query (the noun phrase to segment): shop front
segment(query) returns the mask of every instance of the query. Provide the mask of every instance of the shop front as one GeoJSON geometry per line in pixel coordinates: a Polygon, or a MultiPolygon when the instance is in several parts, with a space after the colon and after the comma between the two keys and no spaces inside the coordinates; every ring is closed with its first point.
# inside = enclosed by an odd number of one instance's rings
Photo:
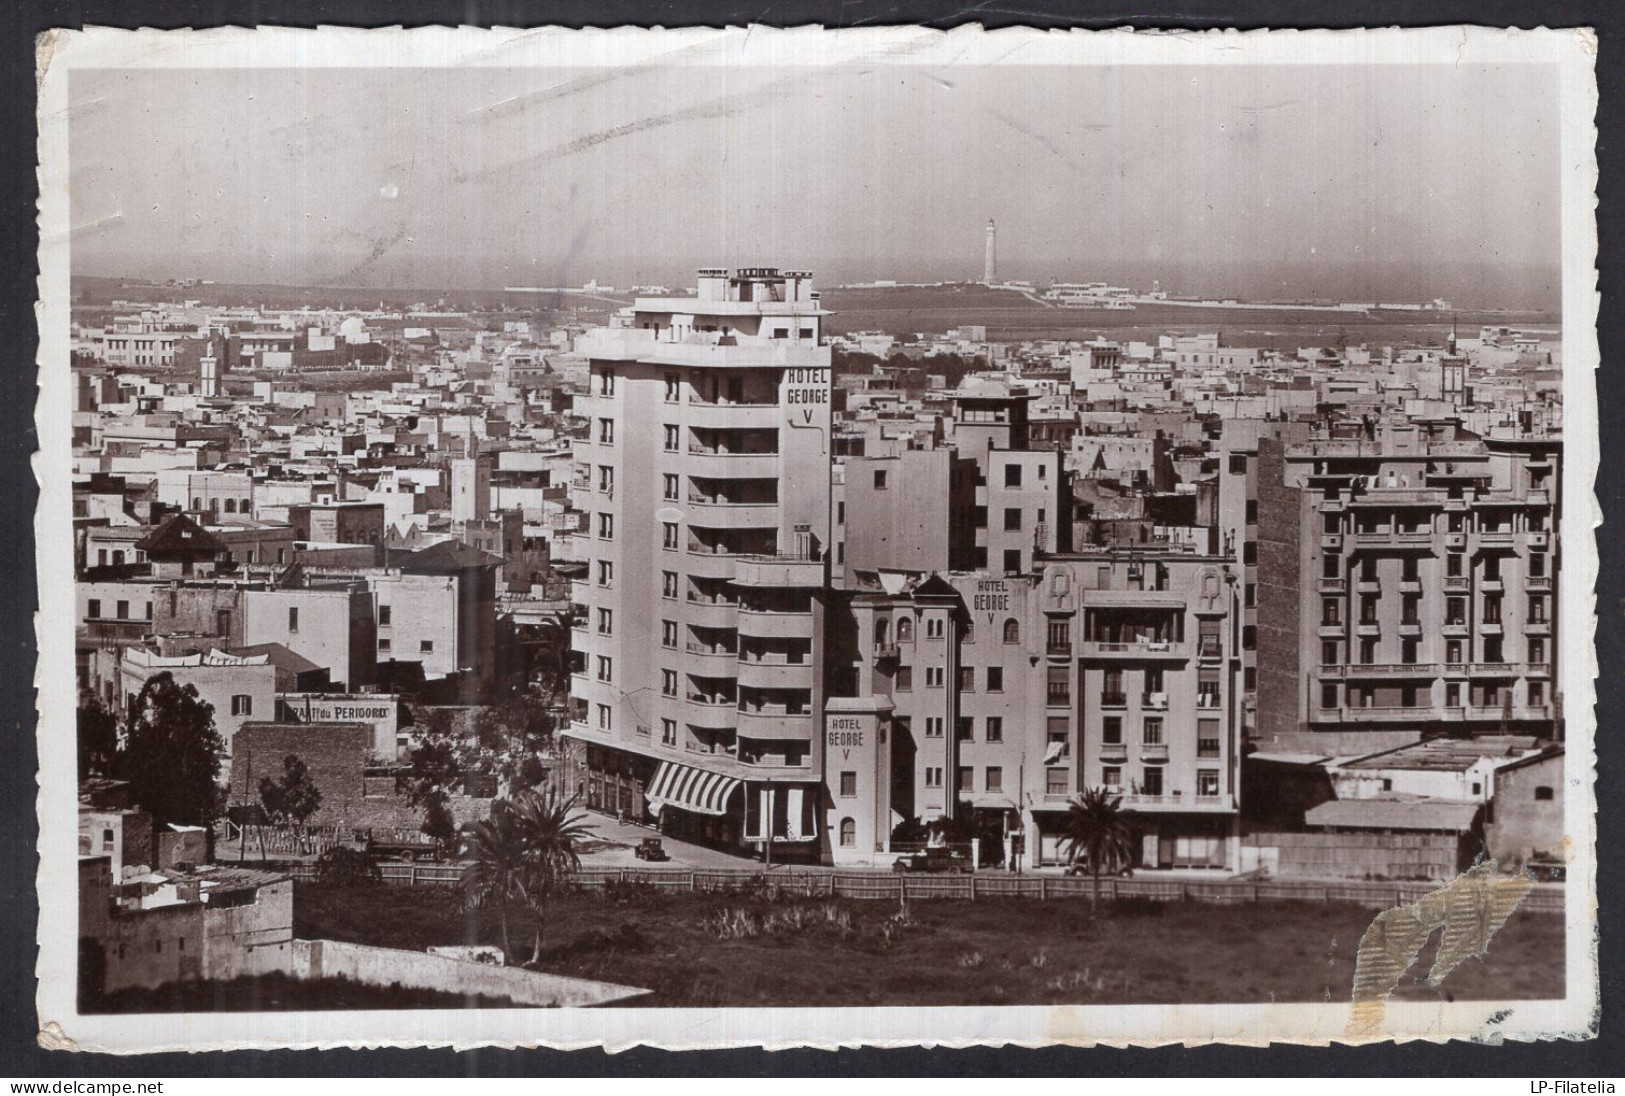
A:
{"type": "Polygon", "coordinates": [[[598,746],[587,746],[585,762],[585,804],[588,809],[608,814],[627,822],[644,823],[652,821],[646,805],[645,791],[657,768],[657,762],[641,756],[598,746]]]}
{"type": "Polygon", "coordinates": [[[661,832],[680,839],[735,851],[741,851],[740,791],[743,781],[722,773],[668,761],[660,763],[649,784],[645,796],[647,809],[661,832]]]}
{"type": "Polygon", "coordinates": [[[805,863],[815,862],[821,857],[821,844],[818,823],[820,793],[818,784],[762,782],[748,785],[745,799],[744,826],[745,841],[756,846],[765,861],[805,863]]]}
{"type": "Polygon", "coordinates": [[[1133,821],[1135,867],[1147,869],[1193,869],[1234,870],[1240,842],[1236,836],[1238,823],[1235,815],[1189,814],[1135,814],[1133,821]]]}

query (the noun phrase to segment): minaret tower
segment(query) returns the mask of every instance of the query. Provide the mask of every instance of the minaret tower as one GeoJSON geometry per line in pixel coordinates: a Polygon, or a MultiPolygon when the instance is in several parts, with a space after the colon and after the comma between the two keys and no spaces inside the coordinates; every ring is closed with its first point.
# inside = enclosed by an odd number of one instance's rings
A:
{"type": "Polygon", "coordinates": [[[996,283],[996,225],[991,218],[986,227],[985,257],[983,282],[990,285],[996,283]]]}

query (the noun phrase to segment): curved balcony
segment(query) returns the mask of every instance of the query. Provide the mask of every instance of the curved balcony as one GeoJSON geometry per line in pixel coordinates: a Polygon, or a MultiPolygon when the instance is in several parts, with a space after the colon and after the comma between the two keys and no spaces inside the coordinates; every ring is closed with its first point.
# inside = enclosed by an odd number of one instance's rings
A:
{"type": "Polygon", "coordinates": [[[686,699],[685,722],[694,727],[715,730],[734,730],[737,725],[737,703],[731,700],[713,699],[706,698],[698,694],[690,694],[686,699]]]}
{"type": "Polygon", "coordinates": [[[737,650],[720,646],[712,647],[690,642],[683,651],[683,667],[685,672],[699,676],[715,678],[731,678],[735,675],[737,650]]]}
{"type": "Polygon", "coordinates": [[[815,676],[811,661],[791,662],[781,656],[758,659],[739,658],[736,670],[739,686],[766,689],[812,689],[815,676]]]}
{"type": "Polygon", "coordinates": [[[753,636],[765,638],[799,638],[812,639],[814,632],[814,615],[809,611],[803,612],[752,611],[741,608],[738,613],[737,624],[741,636],[753,636]]]}
{"type": "Polygon", "coordinates": [[[779,454],[736,452],[692,446],[688,451],[686,471],[691,475],[709,478],[777,478],[780,472],[779,454]]]}
{"type": "Polygon", "coordinates": [[[737,726],[740,736],[755,739],[793,739],[811,741],[817,732],[817,726],[810,709],[798,714],[791,714],[783,706],[766,705],[754,710],[738,709],[737,714],[737,726]]]}
{"type": "Polygon", "coordinates": [[[733,578],[736,585],[762,587],[821,587],[824,581],[825,561],[781,555],[747,555],[738,558],[733,578]]]}
{"type": "Polygon", "coordinates": [[[687,623],[702,627],[722,629],[730,629],[736,627],[738,610],[737,602],[710,602],[691,598],[681,603],[684,607],[679,615],[687,623]]]}
{"type": "Polygon", "coordinates": [[[769,429],[778,427],[783,421],[784,413],[776,399],[772,402],[748,403],[709,402],[690,400],[684,407],[684,418],[690,426],[709,429],[769,429]]]}
{"type": "Polygon", "coordinates": [[[690,498],[685,515],[690,526],[726,530],[763,530],[777,528],[780,509],[777,503],[739,503],[720,500],[709,501],[690,498]]]}
{"type": "Polygon", "coordinates": [[[691,549],[682,554],[682,567],[689,574],[702,578],[731,580],[734,575],[738,556],[726,553],[715,553],[691,549]]]}

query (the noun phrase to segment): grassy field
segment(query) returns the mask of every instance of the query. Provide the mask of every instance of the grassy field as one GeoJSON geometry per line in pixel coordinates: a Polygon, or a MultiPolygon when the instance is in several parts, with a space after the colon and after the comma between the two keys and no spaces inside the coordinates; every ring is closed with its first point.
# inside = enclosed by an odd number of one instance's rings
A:
{"type": "MultiPolygon", "coordinates": [[[[734,895],[654,894],[631,888],[615,894],[583,893],[560,897],[548,911],[540,970],[649,988],[655,992],[633,1003],[650,1006],[831,1006],[1229,1002],[1346,1000],[1351,992],[1355,950],[1375,911],[1354,906],[1295,903],[1238,906],[1128,901],[1092,920],[1085,900],[913,901],[904,913],[893,901],[767,899],[734,895]]],[[[495,912],[463,910],[454,892],[429,888],[325,888],[302,884],[296,891],[296,934],[418,950],[433,945],[497,942],[495,912]]],[[[1559,916],[1519,912],[1496,937],[1485,959],[1465,963],[1437,991],[1424,984],[1433,949],[1426,948],[1395,996],[1411,1000],[1557,997],[1563,993],[1563,926],[1559,916]]],[[[530,921],[514,910],[513,947],[522,960],[531,954],[530,921]]]]}

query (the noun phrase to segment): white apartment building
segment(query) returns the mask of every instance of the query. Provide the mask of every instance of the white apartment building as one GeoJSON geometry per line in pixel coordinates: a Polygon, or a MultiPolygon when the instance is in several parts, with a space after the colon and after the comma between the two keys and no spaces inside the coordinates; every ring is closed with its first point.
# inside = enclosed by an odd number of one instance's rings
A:
{"type": "Polygon", "coordinates": [[[576,586],[578,673],[573,681],[572,773],[588,805],[642,820],[658,818],[665,830],[735,848],[757,848],[771,838],[775,854],[810,856],[817,850],[823,757],[824,621],[829,586],[831,367],[821,328],[824,314],[807,272],[748,268],[700,270],[697,296],[640,298],[611,327],[584,334],[576,349],[590,360],[590,391],[575,402],[591,429],[576,445],[571,505],[587,519],[575,541],[588,573],[576,586]]]}

